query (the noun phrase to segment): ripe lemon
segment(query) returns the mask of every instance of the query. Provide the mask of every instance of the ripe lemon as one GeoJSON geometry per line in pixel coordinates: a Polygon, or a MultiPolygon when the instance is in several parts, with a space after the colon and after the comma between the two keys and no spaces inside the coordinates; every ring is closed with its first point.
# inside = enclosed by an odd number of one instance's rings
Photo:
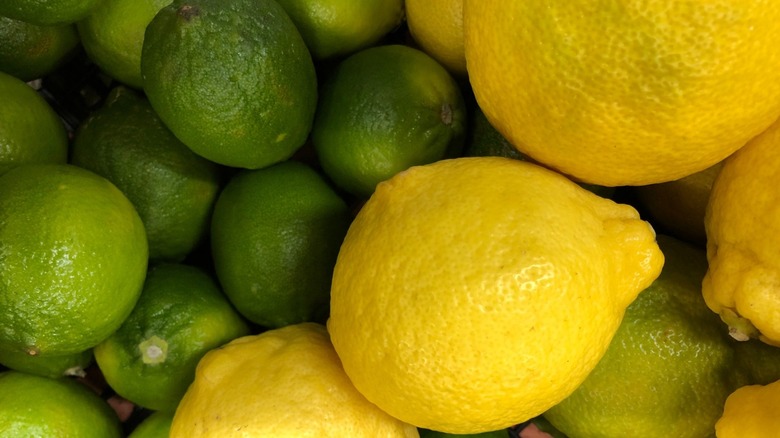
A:
{"type": "Polygon", "coordinates": [[[211,213],[219,191],[222,174],[220,166],[194,153],[177,139],[164,124],[144,97],[121,85],[109,93],[102,107],[98,108],[80,125],[75,134],[71,150],[71,163],[92,171],[106,178],[117,186],[133,204],[143,221],[149,245],[149,257],[154,261],[180,262],[207,238],[211,213]]]}
{"type": "Polygon", "coordinates": [[[570,396],[543,414],[557,429],[572,437],[622,438],[631,436],[650,437],[702,438],[711,435],[715,423],[722,413],[723,404],[728,396],[742,381],[738,372],[733,342],[717,317],[706,307],[701,294],[701,281],[707,269],[706,255],[704,250],[667,236],[658,235],[657,240],[665,256],[665,264],[661,274],[626,310],[624,318],[607,351],[589,376],[570,396]]]}
{"type": "Polygon", "coordinates": [[[158,11],[169,4],[173,0],[102,0],[101,4],[97,7],[85,18],[77,23],[78,32],[84,49],[90,59],[112,78],[135,88],[142,88],[141,66],[141,56],[145,30],[158,11]]]}
{"type": "Polygon", "coordinates": [[[173,412],[159,411],[155,411],[134,428],[127,438],[168,438],[174,414],[173,412]]]}
{"type": "Polygon", "coordinates": [[[314,58],[319,59],[333,58],[346,55],[375,44],[385,35],[400,25],[404,16],[404,0],[363,0],[358,2],[347,0],[277,0],[296,25],[314,58]]]}
{"type": "Polygon", "coordinates": [[[405,0],[406,18],[410,33],[422,49],[438,61],[454,74],[463,75],[467,74],[464,43],[463,20],[463,0],[405,0]]]}
{"type": "Polygon", "coordinates": [[[75,166],[62,164],[28,164],[11,169],[0,177],[0,279],[0,300],[3,310],[0,314],[0,349],[18,351],[33,355],[63,355],[81,352],[96,345],[116,330],[130,313],[140,294],[147,266],[147,242],[142,222],[130,202],[113,184],[98,175],[75,166]]]}
{"type": "Polygon", "coordinates": [[[470,82],[481,109],[512,144],[536,160],[586,182],[608,186],[653,184],[673,180],[698,172],[722,160],[766,128],[780,115],[780,48],[775,39],[780,27],[780,5],[773,1],[657,2],[618,0],[607,3],[578,0],[501,2],[477,0],[464,0],[465,51],[470,82]]]}
{"type": "Polygon", "coordinates": [[[180,264],[160,264],[149,270],[141,295],[131,314],[113,334],[94,348],[95,359],[108,384],[120,395],[133,403],[150,409],[173,411],[193,379],[197,363],[206,352],[238,337],[249,334],[249,328],[217,286],[215,280],[198,268],[180,264]]]}
{"type": "Polygon", "coordinates": [[[0,15],[35,24],[42,25],[63,24],[74,23],[82,19],[98,6],[104,0],[3,0],[0,4],[0,15]]]}
{"type": "Polygon", "coordinates": [[[659,275],[663,260],[652,229],[633,208],[597,196],[559,174],[528,162],[498,157],[446,159],[429,165],[413,167],[380,184],[352,223],[342,245],[333,274],[329,328],[335,348],[356,388],[370,401],[397,418],[423,428],[459,434],[499,430],[535,417],[570,394],[585,378],[605,352],[628,304],[659,275]]]}
{"type": "Polygon", "coordinates": [[[198,365],[195,380],[186,393],[175,414],[170,434],[171,438],[226,437],[265,436],[270,437],[389,437],[415,438],[419,436],[416,428],[391,417],[367,401],[350,383],[331,344],[324,326],[313,323],[301,323],[234,340],[225,346],[207,353],[198,365]]]}
{"type": "Polygon", "coordinates": [[[18,165],[26,163],[65,163],[67,159],[68,138],[65,127],[57,114],[49,104],[29,86],[21,80],[0,71],[0,95],[2,99],[0,106],[0,174],[18,165]]]}
{"type": "Polygon", "coordinates": [[[743,340],[749,337],[757,337],[767,342],[780,345],[780,254],[780,241],[777,231],[780,227],[780,187],[776,184],[780,176],[780,123],[776,123],[737,152],[725,160],[712,188],[705,216],[709,269],[703,283],[702,291],[707,305],[727,323],[734,338],[743,340]]]}
{"type": "Polygon", "coordinates": [[[729,396],[725,403],[723,414],[716,424],[715,429],[717,438],[775,438],[780,428],[780,416],[778,416],[778,406],[780,406],[780,380],[766,385],[750,385],[741,387],[729,396]]]}
{"type": "Polygon", "coordinates": [[[339,187],[354,195],[367,198],[373,191],[376,184],[413,165],[426,164],[447,157],[458,156],[463,146],[466,121],[465,104],[457,84],[444,68],[424,52],[404,45],[384,45],[363,50],[345,59],[331,72],[323,85],[311,138],[323,170],[339,187]]]}
{"type": "Polygon", "coordinates": [[[79,37],[74,24],[42,26],[1,16],[0,17],[0,70],[24,81],[30,81],[50,74],[73,56],[79,47],[79,37]]]}
{"type": "Polygon", "coordinates": [[[109,405],[85,385],[66,378],[55,379],[13,371],[0,372],[0,436],[4,438],[35,437],[119,438],[123,435],[118,418],[109,405]]]}
{"type": "Polygon", "coordinates": [[[275,0],[176,0],[171,4],[161,9],[147,27],[142,48],[141,67],[143,87],[155,111],[176,136],[195,152],[212,161],[232,167],[260,168],[288,159],[308,138],[317,102],[317,78],[310,54],[299,32],[283,8],[275,0]]]}

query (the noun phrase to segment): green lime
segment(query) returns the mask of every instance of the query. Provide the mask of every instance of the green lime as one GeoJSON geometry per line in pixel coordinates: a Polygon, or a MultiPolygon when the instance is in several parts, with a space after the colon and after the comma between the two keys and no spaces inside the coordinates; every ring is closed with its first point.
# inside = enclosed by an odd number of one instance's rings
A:
{"type": "Polygon", "coordinates": [[[475,107],[469,119],[469,127],[467,134],[464,150],[464,156],[498,156],[522,160],[528,159],[516,148],[492,125],[479,107],[475,107]]]}
{"type": "Polygon", "coordinates": [[[90,59],[111,77],[127,85],[137,88],[142,88],[142,81],[140,64],[145,29],[160,9],[170,4],[172,0],[104,0],[87,17],[77,23],[78,31],[83,46],[90,59]]]}
{"type": "Polygon", "coordinates": [[[288,161],[264,169],[243,171],[232,178],[220,194],[212,217],[211,238],[214,267],[224,291],[239,311],[248,319],[265,327],[274,328],[305,321],[324,321],[329,303],[330,280],[340,246],[351,220],[350,212],[346,204],[317,172],[298,161],[288,161]]]}
{"type": "Polygon", "coordinates": [[[110,92],[103,107],[94,112],[78,129],[73,142],[71,162],[105,177],[119,188],[134,205],[144,224],[149,244],[149,256],[151,260],[181,261],[206,237],[212,209],[220,188],[221,170],[219,166],[195,154],[175,137],[162,122],[144,97],[125,87],[117,87],[110,92]]]}
{"type": "Polygon", "coordinates": [[[143,420],[140,424],[138,424],[128,436],[128,438],[168,438],[174,416],[173,412],[160,411],[156,411],[143,420]]]}
{"type": "Polygon", "coordinates": [[[89,171],[68,164],[30,164],[13,168],[0,177],[0,309],[0,348],[35,355],[63,355],[81,352],[96,345],[116,330],[130,313],[140,294],[147,266],[147,242],[142,222],[127,198],[109,181],[89,171]]]}
{"type": "Polygon", "coordinates": [[[104,0],[4,0],[0,2],[0,15],[35,24],[44,25],[74,23],[85,17],[104,0]]]}
{"type": "Polygon", "coordinates": [[[0,372],[0,438],[41,437],[117,438],[123,436],[118,418],[108,404],[83,384],[68,378],[55,379],[14,371],[0,372]]]}
{"type": "Polygon", "coordinates": [[[745,384],[756,385],[766,385],[774,382],[780,380],[780,347],[771,345],[756,339],[751,339],[746,341],[734,341],[734,348],[736,352],[738,369],[745,373],[746,379],[745,384]]]}
{"type": "Polygon", "coordinates": [[[317,80],[311,56],[299,32],[282,7],[274,0],[177,0],[159,12],[147,27],[142,51],[141,68],[144,89],[152,105],[164,122],[180,140],[198,154],[212,161],[232,167],[261,168],[289,158],[306,140],[311,127],[317,100],[317,80]]]}
{"type": "Polygon", "coordinates": [[[0,103],[0,175],[18,164],[29,163],[65,163],[67,159],[68,138],[65,126],[50,105],[28,85],[16,77],[0,72],[0,95],[3,99],[0,103]]]}
{"type": "Polygon", "coordinates": [[[718,317],[707,308],[701,293],[701,282],[707,269],[706,255],[703,250],[667,236],[658,235],[658,243],[666,258],[662,273],[627,309],[623,320],[606,353],[588,378],[566,399],[546,412],[544,416],[555,427],[567,435],[575,437],[623,437],[627,436],[697,438],[711,436],[727,396],[742,382],[736,367],[736,357],[726,330],[718,317]]]}
{"type": "Polygon", "coordinates": [[[375,44],[385,35],[400,25],[404,16],[404,0],[365,0],[357,2],[350,0],[276,0],[285,9],[299,30],[314,58],[321,59],[346,55],[375,44]]]}
{"type": "Polygon", "coordinates": [[[76,52],[79,46],[79,37],[74,24],[57,25],[48,25],[44,26],[0,16],[0,70],[16,77],[26,82],[48,75],[58,68],[76,52]]]}
{"type": "Polygon", "coordinates": [[[508,430],[504,429],[496,431],[472,434],[453,434],[442,432],[425,429],[418,429],[419,431],[420,438],[509,438],[509,434],[508,430]]]}
{"type": "Polygon", "coordinates": [[[328,76],[323,86],[312,133],[312,140],[324,171],[342,189],[362,197],[369,197],[378,183],[412,166],[430,163],[444,158],[457,156],[461,151],[465,133],[466,111],[460,90],[446,69],[422,51],[403,45],[387,45],[374,47],[360,51],[343,60],[328,76]]]}
{"type": "Polygon", "coordinates": [[[5,351],[5,350],[0,351],[0,364],[4,365],[10,369],[31,374],[54,378],[66,376],[75,376],[82,377],[86,375],[84,370],[92,363],[93,357],[93,352],[91,348],[84,351],[63,355],[52,355],[48,356],[32,355],[16,350],[5,351]]]}

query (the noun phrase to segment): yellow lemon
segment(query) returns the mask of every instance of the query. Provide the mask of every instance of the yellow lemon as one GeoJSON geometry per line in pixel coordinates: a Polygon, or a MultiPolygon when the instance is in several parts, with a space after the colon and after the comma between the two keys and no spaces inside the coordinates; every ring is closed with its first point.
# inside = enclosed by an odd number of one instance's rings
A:
{"type": "Polygon", "coordinates": [[[720,0],[716,2],[672,2],[563,0],[507,2],[464,0],[465,53],[470,81],[479,105],[494,125],[513,145],[536,160],[586,182],[603,185],[643,185],[673,180],[700,171],[722,160],[766,128],[780,115],[780,47],[775,40],[780,28],[780,4],[773,1],[720,0]]]}
{"type": "Polygon", "coordinates": [[[716,438],[772,438],[776,437],[780,428],[780,417],[777,412],[780,405],[780,381],[764,385],[750,385],[739,388],[727,398],[722,416],[715,425],[716,438]]]}
{"type": "Polygon", "coordinates": [[[780,243],[777,231],[780,227],[780,187],[776,184],[780,176],[780,123],[776,123],[737,152],[724,161],[720,172],[713,185],[705,215],[709,269],[703,281],[703,295],[708,306],[729,324],[733,337],[743,340],[749,337],[758,337],[770,343],[780,344],[780,243]]]}
{"type": "Polygon", "coordinates": [[[530,163],[503,157],[475,157],[444,160],[407,170],[380,184],[348,229],[334,269],[328,327],[343,366],[357,389],[370,401],[397,418],[423,428],[459,434],[498,430],[535,417],[570,394],[586,377],[604,353],[623,316],[624,310],[659,274],[664,260],[651,227],[630,207],[597,196],[559,174],[530,163]]]}
{"type": "Polygon", "coordinates": [[[466,65],[463,29],[463,0],[405,0],[407,22],[411,35],[424,51],[433,57],[453,73],[466,75],[466,65]]]}
{"type": "Polygon", "coordinates": [[[241,337],[220,348],[207,353],[198,365],[195,379],[176,410],[169,437],[243,437],[256,436],[301,438],[310,437],[398,437],[415,438],[419,436],[416,428],[391,417],[364,399],[352,385],[343,370],[324,326],[314,323],[301,323],[251,336],[241,337]]]}

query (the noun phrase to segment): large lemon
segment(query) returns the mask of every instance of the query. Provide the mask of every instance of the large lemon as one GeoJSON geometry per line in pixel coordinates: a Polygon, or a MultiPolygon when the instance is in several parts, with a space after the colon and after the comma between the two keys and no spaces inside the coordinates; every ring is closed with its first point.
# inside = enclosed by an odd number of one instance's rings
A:
{"type": "Polygon", "coordinates": [[[419,427],[458,434],[492,431],[519,423],[537,415],[563,399],[581,383],[603,355],[622,318],[625,309],[659,274],[664,260],[650,226],[631,207],[600,198],[557,173],[527,162],[497,157],[449,159],[407,170],[380,184],[352,223],[339,253],[334,272],[328,328],[347,375],[364,397],[395,417],[419,427]]]}
{"type": "Polygon", "coordinates": [[[780,25],[780,2],[765,0],[662,1],[618,0],[565,0],[509,2],[466,0],[464,6],[465,53],[469,76],[479,105],[493,124],[521,151],[545,164],[584,181],[602,185],[642,185],[673,180],[700,171],[722,160],[771,124],[780,114],[780,45],[776,43],[780,25]]]}

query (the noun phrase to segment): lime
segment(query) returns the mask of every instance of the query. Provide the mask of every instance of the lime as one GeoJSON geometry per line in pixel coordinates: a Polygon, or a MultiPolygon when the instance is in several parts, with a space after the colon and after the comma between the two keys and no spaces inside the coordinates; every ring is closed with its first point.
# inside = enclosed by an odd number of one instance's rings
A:
{"type": "Polygon", "coordinates": [[[212,161],[232,167],[261,168],[289,158],[306,140],[311,127],[317,100],[317,80],[312,59],[299,32],[282,7],[274,0],[177,0],[158,12],[147,28],[142,49],[141,68],[144,89],[152,105],[160,117],[179,139],[194,151],[212,161]]]}
{"type": "Polygon", "coordinates": [[[0,71],[0,94],[3,98],[0,104],[0,174],[21,163],[66,163],[68,140],[64,124],[49,104],[29,86],[21,80],[0,71]]]}
{"type": "Polygon", "coordinates": [[[4,365],[10,369],[27,373],[54,378],[66,376],[74,376],[83,377],[86,375],[85,370],[93,361],[93,352],[91,348],[84,351],[63,355],[51,355],[47,356],[31,355],[16,350],[0,351],[0,364],[4,365]]]}
{"type": "Polygon", "coordinates": [[[81,352],[97,344],[114,332],[130,313],[141,292],[147,264],[147,243],[142,222],[126,197],[109,181],[89,171],[68,164],[27,164],[10,170],[0,177],[0,309],[0,348],[35,355],[63,355],[81,352]]]}
{"type": "Polygon", "coordinates": [[[174,414],[172,412],[160,411],[156,411],[143,420],[128,436],[128,438],[168,438],[174,414]]]}
{"type": "Polygon", "coordinates": [[[0,372],[0,438],[42,437],[117,438],[122,436],[120,424],[117,416],[107,403],[84,385],[68,378],[55,379],[13,371],[0,372]]]}
{"type": "Polygon", "coordinates": [[[243,171],[232,178],[220,194],[212,217],[211,236],[213,260],[217,275],[225,293],[244,316],[255,323],[271,328],[312,320],[320,321],[326,317],[329,298],[330,280],[340,244],[352,218],[347,205],[327,183],[323,177],[305,164],[295,161],[288,161],[264,169],[243,171]]]}
{"type": "Polygon", "coordinates": [[[78,129],[73,142],[71,162],[105,177],[117,186],[133,204],[143,221],[149,242],[149,256],[151,260],[181,261],[204,239],[208,231],[211,212],[220,187],[221,170],[219,166],[195,154],[175,137],[162,122],[144,97],[125,87],[117,87],[110,92],[103,107],[94,112],[78,129]]]}
{"type": "Polygon", "coordinates": [[[424,164],[460,154],[465,134],[466,111],[460,90],[452,77],[441,65],[421,51],[403,45],[385,45],[362,50],[345,59],[331,72],[323,86],[312,134],[312,139],[324,171],[342,189],[362,197],[368,197],[378,183],[411,166],[424,164]]]}
{"type": "Polygon", "coordinates": [[[0,4],[0,15],[35,24],[44,25],[73,23],[85,17],[104,0],[3,0],[0,4]]]}
{"type": "Polygon", "coordinates": [[[38,25],[6,17],[0,16],[0,70],[24,81],[30,81],[47,75],[59,67],[75,53],[79,46],[79,37],[74,24],[55,25],[38,25]]]}
{"type": "Polygon", "coordinates": [[[419,429],[420,438],[509,438],[509,434],[508,430],[504,429],[496,431],[487,432],[472,434],[453,434],[442,432],[425,429],[419,429]]]}

